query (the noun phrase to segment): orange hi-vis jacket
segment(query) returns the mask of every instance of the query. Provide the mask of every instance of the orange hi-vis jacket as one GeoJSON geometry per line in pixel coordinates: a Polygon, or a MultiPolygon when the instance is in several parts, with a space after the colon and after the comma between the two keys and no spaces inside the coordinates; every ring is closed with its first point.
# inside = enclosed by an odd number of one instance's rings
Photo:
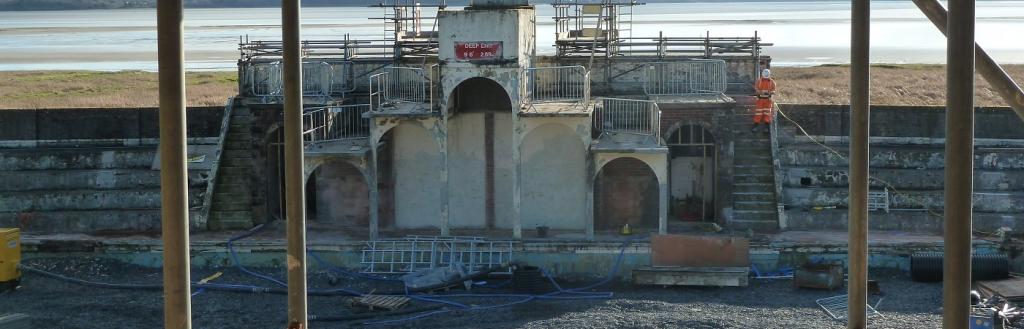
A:
{"type": "Polygon", "coordinates": [[[769,123],[772,121],[773,113],[773,104],[771,97],[776,88],[775,82],[770,78],[762,77],[757,80],[754,85],[757,99],[756,101],[755,108],[754,123],[769,123]]]}

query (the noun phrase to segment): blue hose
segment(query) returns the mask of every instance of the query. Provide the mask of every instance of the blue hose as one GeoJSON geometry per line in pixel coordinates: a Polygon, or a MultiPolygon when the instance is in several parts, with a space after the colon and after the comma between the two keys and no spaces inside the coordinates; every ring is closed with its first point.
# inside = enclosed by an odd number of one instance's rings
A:
{"type": "Polygon", "coordinates": [[[252,276],[272,282],[280,286],[287,287],[287,283],[272,277],[249,270],[242,265],[241,264],[233,247],[233,242],[247,238],[261,231],[266,225],[261,224],[238,236],[231,238],[227,241],[227,246],[231,259],[236,267],[243,272],[252,276]]]}

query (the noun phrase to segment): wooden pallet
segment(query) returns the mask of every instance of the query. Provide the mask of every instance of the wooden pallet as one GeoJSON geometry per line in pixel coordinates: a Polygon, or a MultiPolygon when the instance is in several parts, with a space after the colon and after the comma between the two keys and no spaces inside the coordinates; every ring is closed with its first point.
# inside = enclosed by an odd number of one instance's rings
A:
{"type": "Polygon", "coordinates": [[[1010,279],[987,281],[980,281],[976,283],[977,290],[986,297],[990,297],[994,295],[1000,296],[1011,302],[1024,302],[1024,278],[1008,278],[1010,279]]]}
{"type": "Polygon", "coordinates": [[[395,310],[405,306],[411,299],[407,297],[395,296],[369,295],[364,295],[366,296],[358,297],[353,299],[353,304],[359,306],[367,307],[371,310],[395,310]]]}
{"type": "Polygon", "coordinates": [[[639,284],[668,286],[669,285],[702,286],[748,286],[749,267],[642,267],[633,270],[632,275],[634,283],[639,284]]]}

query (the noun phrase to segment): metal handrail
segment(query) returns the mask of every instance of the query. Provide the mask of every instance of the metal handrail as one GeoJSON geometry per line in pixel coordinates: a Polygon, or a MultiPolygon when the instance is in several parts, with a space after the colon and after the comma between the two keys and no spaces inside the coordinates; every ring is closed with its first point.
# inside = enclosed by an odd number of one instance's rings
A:
{"type": "Polygon", "coordinates": [[[727,88],[727,82],[726,63],[722,60],[709,60],[700,59],[695,60],[664,62],[657,62],[645,64],[646,68],[644,76],[644,92],[648,95],[685,95],[718,94],[724,93],[727,88]]]}
{"type": "Polygon", "coordinates": [[[404,67],[385,67],[382,72],[369,76],[369,91],[371,111],[376,111],[387,105],[398,103],[433,103],[433,81],[425,72],[424,68],[404,67]]]}
{"type": "Polygon", "coordinates": [[[560,102],[587,103],[590,98],[590,73],[582,66],[571,66],[535,67],[525,69],[525,74],[527,86],[523,101],[529,103],[560,102]]]}
{"type": "Polygon", "coordinates": [[[331,106],[307,109],[303,115],[303,139],[305,143],[313,143],[329,141],[346,140],[367,138],[370,134],[370,126],[369,119],[362,116],[369,110],[370,104],[331,106]]]}
{"type": "Polygon", "coordinates": [[[656,102],[644,100],[613,98],[600,98],[601,107],[599,111],[600,115],[595,116],[595,120],[600,120],[597,126],[600,127],[602,133],[617,133],[630,134],[653,137],[656,142],[660,143],[661,139],[660,124],[660,110],[656,102]]]}

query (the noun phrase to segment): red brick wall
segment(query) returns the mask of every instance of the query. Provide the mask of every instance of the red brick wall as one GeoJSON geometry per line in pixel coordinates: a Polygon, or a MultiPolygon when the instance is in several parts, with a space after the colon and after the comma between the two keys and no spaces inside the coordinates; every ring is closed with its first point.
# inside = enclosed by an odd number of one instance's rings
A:
{"type": "Polygon", "coordinates": [[[616,230],[628,222],[631,227],[640,228],[657,228],[659,195],[657,178],[651,169],[642,161],[632,158],[618,158],[605,165],[599,173],[595,183],[595,228],[599,230],[616,230]]]}

